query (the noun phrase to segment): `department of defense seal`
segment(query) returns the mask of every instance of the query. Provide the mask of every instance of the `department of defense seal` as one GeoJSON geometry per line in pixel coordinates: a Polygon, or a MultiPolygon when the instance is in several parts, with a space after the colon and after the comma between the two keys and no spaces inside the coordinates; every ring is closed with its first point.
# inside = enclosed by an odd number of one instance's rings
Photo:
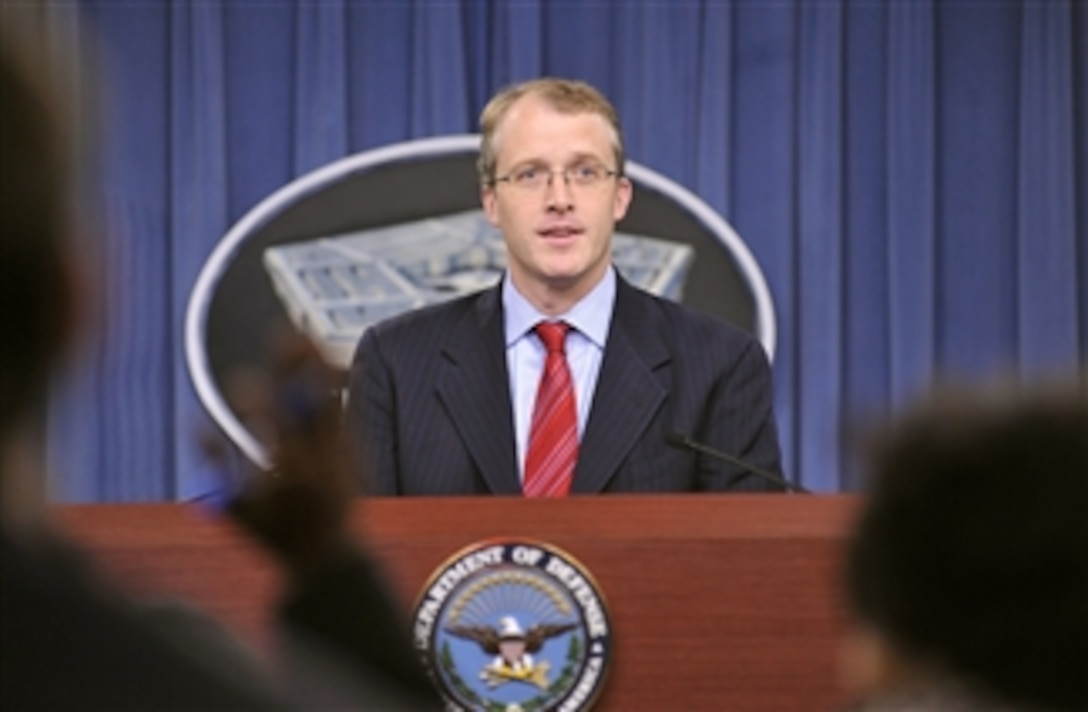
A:
{"type": "Polygon", "coordinates": [[[605,603],[594,581],[580,564],[560,549],[538,541],[484,541],[462,550],[437,569],[423,589],[414,616],[414,642],[451,709],[495,712],[572,711],[587,709],[595,699],[603,683],[610,657],[610,623],[605,603]]]}

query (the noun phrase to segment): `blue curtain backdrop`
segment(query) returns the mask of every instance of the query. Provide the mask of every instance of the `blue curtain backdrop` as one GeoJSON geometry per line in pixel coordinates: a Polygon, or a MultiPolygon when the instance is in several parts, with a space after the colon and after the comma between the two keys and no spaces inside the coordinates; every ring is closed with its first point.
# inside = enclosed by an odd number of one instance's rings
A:
{"type": "Polygon", "coordinates": [[[737,228],[765,270],[777,307],[776,403],[787,470],[807,486],[827,493],[852,487],[840,441],[856,418],[885,415],[944,375],[974,379],[999,373],[1026,380],[1088,362],[1088,7],[1058,0],[860,1],[743,0],[594,2],[430,0],[81,1],[106,67],[110,119],[100,186],[109,230],[101,242],[102,338],[57,391],[50,417],[50,447],[58,497],[71,501],[172,499],[198,495],[200,462],[192,434],[206,422],[184,367],[181,334],[186,301],[201,264],[228,227],[265,196],[306,171],[351,153],[406,139],[476,131],[476,116],[490,93],[512,81],[550,73],[589,80],[614,100],[624,120],[631,158],[693,189],[737,228]]]}

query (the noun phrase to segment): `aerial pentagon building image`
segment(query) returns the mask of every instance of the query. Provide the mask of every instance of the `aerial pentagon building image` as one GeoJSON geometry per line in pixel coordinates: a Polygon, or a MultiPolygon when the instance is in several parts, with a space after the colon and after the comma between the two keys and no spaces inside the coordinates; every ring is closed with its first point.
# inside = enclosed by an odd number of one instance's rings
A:
{"type": "MultiPolygon", "coordinates": [[[[489,287],[499,279],[506,265],[506,251],[501,235],[479,209],[464,212],[275,246],[264,251],[264,264],[287,313],[298,328],[311,335],[331,364],[348,369],[357,341],[368,326],[402,312],[445,301],[489,287]]],[[[654,294],[678,301],[682,298],[684,282],[695,253],[691,246],[648,236],[615,233],[613,243],[613,261],[620,273],[630,282],[654,294]]]]}

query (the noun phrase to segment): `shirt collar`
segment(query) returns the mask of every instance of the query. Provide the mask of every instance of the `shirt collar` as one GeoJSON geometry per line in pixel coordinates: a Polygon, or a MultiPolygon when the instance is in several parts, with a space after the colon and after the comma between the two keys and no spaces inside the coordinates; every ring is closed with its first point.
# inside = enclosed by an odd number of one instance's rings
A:
{"type": "MultiPolygon", "coordinates": [[[[554,320],[564,320],[601,349],[606,344],[616,295],[616,276],[613,268],[609,268],[602,279],[566,313],[559,315],[554,320]]],[[[514,286],[507,273],[502,280],[502,298],[504,314],[505,341],[508,348],[527,333],[538,323],[552,318],[539,312],[514,286]]]]}

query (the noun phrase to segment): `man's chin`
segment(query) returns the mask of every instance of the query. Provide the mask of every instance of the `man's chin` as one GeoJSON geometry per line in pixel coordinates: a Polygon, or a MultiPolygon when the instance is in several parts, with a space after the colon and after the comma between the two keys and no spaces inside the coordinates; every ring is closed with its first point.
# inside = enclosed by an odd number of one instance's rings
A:
{"type": "Polygon", "coordinates": [[[585,272],[553,271],[544,275],[543,280],[551,291],[564,293],[573,291],[577,291],[590,283],[591,281],[585,272]]]}
{"type": "Polygon", "coordinates": [[[538,273],[541,279],[551,287],[555,289],[567,290],[596,284],[603,277],[607,266],[593,265],[587,266],[584,262],[554,260],[542,266],[538,273]]]}

